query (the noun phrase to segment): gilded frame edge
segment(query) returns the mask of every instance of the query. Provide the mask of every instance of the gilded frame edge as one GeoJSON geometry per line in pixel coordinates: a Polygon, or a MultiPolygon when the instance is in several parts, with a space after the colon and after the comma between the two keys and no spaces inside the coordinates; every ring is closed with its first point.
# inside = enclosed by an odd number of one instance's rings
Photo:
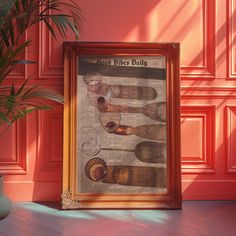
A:
{"type": "Polygon", "coordinates": [[[91,208],[95,209],[126,208],[142,208],[180,209],[182,200],[181,189],[181,175],[180,152],[180,98],[179,47],[179,43],[105,43],[83,42],[64,42],[64,93],[65,103],[64,107],[63,150],[63,166],[62,209],[87,209],[91,208]],[[136,196],[135,200],[129,200],[131,195],[127,194],[115,198],[107,194],[103,194],[107,196],[96,195],[92,194],[85,197],[77,197],[73,188],[75,181],[74,175],[75,175],[73,164],[76,157],[75,151],[76,145],[76,136],[75,132],[76,128],[76,103],[72,98],[76,93],[75,85],[77,76],[77,56],[84,53],[89,55],[98,53],[98,55],[109,52],[113,55],[122,52],[132,55],[137,53],[145,55],[158,54],[167,56],[167,98],[168,96],[167,104],[169,117],[168,120],[168,136],[173,138],[168,140],[168,159],[172,158],[169,164],[168,171],[168,183],[169,191],[167,195],[159,197],[152,194],[146,194],[142,196],[136,196]],[[98,196],[101,197],[101,201],[91,200],[98,196]],[[175,173],[170,174],[171,171],[175,173]]]}

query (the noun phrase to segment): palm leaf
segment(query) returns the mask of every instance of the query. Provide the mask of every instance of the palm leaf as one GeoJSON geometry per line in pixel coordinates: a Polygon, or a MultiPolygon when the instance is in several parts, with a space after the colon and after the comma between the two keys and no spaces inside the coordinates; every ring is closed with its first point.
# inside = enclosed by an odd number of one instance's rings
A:
{"type": "Polygon", "coordinates": [[[24,118],[27,114],[36,110],[47,110],[52,109],[52,105],[46,104],[44,100],[49,100],[54,101],[59,103],[63,103],[63,97],[53,90],[48,88],[43,88],[40,86],[36,86],[26,87],[28,81],[27,81],[17,90],[13,84],[10,89],[9,87],[4,89],[5,94],[0,96],[0,109],[1,107],[0,114],[1,112],[0,122],[8,124],[13,123],[17,119],[24,118]],[[8,91],[8,94],[5,92],[8,91]]]}
{"type": "Polygon", "coordinates": [[[12,8],[17,0],[1,0],[0,3],[0,28],[2,28],[2,24],[3,25],[5,21],[5,17],[7,16],[9,12],[12,8]]]}
{"type": "Polygon", "coordinates": [[[15,122],[17,119],[21,119],[25,118],[28,114],[38,110],[49,110],[53,108],[51,106],[47,106],[45,105],[43,106],[38,106],[22,109],[24,110],[18,110],[13,116],[10,122],[11,123],[15,122]]]}
{"type": "MultiPolygon", "coordinates": [[[[71,29],[77,39],[79,35],[79,32],[83,32],[83,26],[84,20],[82,16],[81,11],[77,4],[71,0],[70,3],[64,3],[63,0],[1,0],[2,9],[0,9],[0,18],[2,23],[0,29],[0,82],[12,71],[12,61],[23,62],[23,59],[14,59],[21,55],[30,44],[30,40],[28,40],[24,43],[19,45],[19,40],[29,27],[40,22],[44,23],[54,38],[56,38],[56,29],[62,37],[66,37],[66,30],[71,29]],[[62,14],[62,11],[67,13],[62,14]]],[[[26,60],[23,64],[29,64],[26,60]]]]}
{"type": "MultiPolygon", "coordinates": [[[[5,50],[2,56],[1,58],[0,56],[0,85],[2,81],[9,73],[10,73],[13,67],[14,63],[16,63],[16,61],[18,61],[18,63],[19,65],[21,60],[13,60],[22,54],[25,50],[31,43],[32,42],[28,40],[26,41],[20,45],[15,47],[16,48],[9,47],[5,50]]],[[[22,63],[20,64],[23,64],[23,62],[29,64],[26,60],[22,60],[22,63]]]]}
{"type": "Polygon", "coordinates": [[[35,64],[36,62],[35,61],[27,60],[13,60],[12,63],[12,65],[22,65],[31,64],[35,64]]]}
{"type": "Polygon", "coordinates": [[[83,26],[84,20],[82,16],[81,11],[77,4],[72,0],[68,3],[64,3],[63,0],[0,0],[0,126],[6,125],[7,127],[13,122],[18,119],[24,118],[28,114],[36,110],[47,110],[53,108],[47,101],[54,101],[59,103],[63,103],[63,97],[53,90],[40,85],[28,86],[28,79],[21,86],[17,87],[14,85],[6,87],[2,86],[3,81],[16,65],[23,64],[31,64],[35,62],[21,58],[26,49],[30,46],[31,42],[29,39],[26,40],[22,37],[26,31],[32,26],[40,22],[41,22],[46,26],[53,37],[56,38],[56,31],[59,32],[62,37],[66,37],[66,31],[71,30],[77,39],[82,31],[83,33],[83,26]]]}
{"type": "Polygon", "coordinates": [[[10,126],[11,122],[5,114],[4,112],[0,111],[0,125],[3,121],[3,123],[8,123],[10,126]]]}

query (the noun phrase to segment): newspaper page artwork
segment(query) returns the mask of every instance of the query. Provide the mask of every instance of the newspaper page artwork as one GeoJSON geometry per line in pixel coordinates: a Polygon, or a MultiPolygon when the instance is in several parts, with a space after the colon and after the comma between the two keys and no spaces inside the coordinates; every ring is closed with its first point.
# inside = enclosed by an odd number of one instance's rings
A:
{"type": "Polygon", "coordinates": [[[77,192],[84,193],[101,194],[106,193],[110,194],[115,193],[131,194],[142,193],[167,193],[167,162],[166,99],[166,56],[78,56],[78,62],[77,93],[77,161],[77,192]]]}

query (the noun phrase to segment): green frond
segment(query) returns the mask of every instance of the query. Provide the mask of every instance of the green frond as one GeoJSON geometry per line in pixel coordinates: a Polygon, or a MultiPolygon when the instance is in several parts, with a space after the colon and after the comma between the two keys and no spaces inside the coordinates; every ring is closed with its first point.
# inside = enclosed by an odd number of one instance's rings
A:
{"type": "Polygon", "coordinates": [[[46,26],[53,37],[56,38],[58,32],[64,39],[68,30],[72,31],[77,40],[81,32],[83,32],[83,25],[85,21],[78,5],[75,1],[70,0],[66,3],[62,0],[0,0],[0,127],[5,124],[7,127],[13,122],[18,119],[24,118],[28,114],[36,110],[47,110],[53,108],[47,104],[50,100],[59,103],[63,103],[63,97],[53,90],[40,85],[28,86],[28,80],[22,83],[22,85],[17,87],[13,84],[12,86],[4,87],[2,83],[16,65],[31,64],[36,62],[30,60],[26,60],[22,57],[27,48],[31,45],[31,40],[22,37],[26,31],[32,26],[41,22],[46,26]]]}
{"type": "Polygon", "coordinates": [[[44,106],[36,106],[31,108],[27,108],[20,110],[17,111],[13,116],[10,122],[12,123],[16,121],[17,119],[21,119],[25,118],[28,114],[38,110],[50,110],[53,108],[50,106],[46,106],[46,105],[44,106]]]}
{"type": "Polygon", "coordinates": [[[3,25],[5,21],[5,17],[7,16],[9,12],[12,8],[17,0],[1,0],[0,3],[0,28],[2,28],[2,24],[3,25]]]}
{"type": "Polygon", "coordinates": [[[45,100],[49,101],[54,101],[59,103],[63,103],[63,97],[53,90],[39,86],[26,87],[27,81],[17,90],[14,85],[10,87],[5,88],[5,94],[0,94],[0,111],[1,115],[0,119],[0,123],[7,123],[8,125],[18,119],[24,118],[27,114],[37,110],[47,110],[52,109],[52,106],[47,104],[45,100]]]}

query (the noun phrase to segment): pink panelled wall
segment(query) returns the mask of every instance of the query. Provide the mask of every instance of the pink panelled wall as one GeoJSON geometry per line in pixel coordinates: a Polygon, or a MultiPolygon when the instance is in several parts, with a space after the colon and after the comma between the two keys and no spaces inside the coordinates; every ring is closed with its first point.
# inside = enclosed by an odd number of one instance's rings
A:
{"type": "MultiPolygon", "coordinates": [[[[134,42],[181,42],[181,92],[182,118],[181,123],[182,167],[183,199],[236,199],[236,72],[236,0],[140,0],[128,0],[124,1],[116,0],[80,0],[79,3],[86,21],[84,34],[80,39],[84,41],[111,41],[134,42]]],[[[1,149],[0,156],[0,171],[5,174],[5,191],[12,200],[59,200],[61,191],[62,169],[62,129],[63,109],[61,105],[56,105],[54,110],[45,112],[38,112],[30,115],[26,120],[17,122],[0,140],[1,149]]],[[[63,90],[62,64],[62,39],[55,40],[51,38],[45,26],[40,25],[29,30],[26,36],[32,39],[33,45],[26,54],[27,59],[39,61],[36,65],[31,65],[24,68],[17,68],[9,79],[9,83],[13,80],[23,81],[28,76],[32,76],[32,84],[43,82],[61,91],[63,90]]],[[[73,39],[70,35],[67,39],[73,39]]]]}

